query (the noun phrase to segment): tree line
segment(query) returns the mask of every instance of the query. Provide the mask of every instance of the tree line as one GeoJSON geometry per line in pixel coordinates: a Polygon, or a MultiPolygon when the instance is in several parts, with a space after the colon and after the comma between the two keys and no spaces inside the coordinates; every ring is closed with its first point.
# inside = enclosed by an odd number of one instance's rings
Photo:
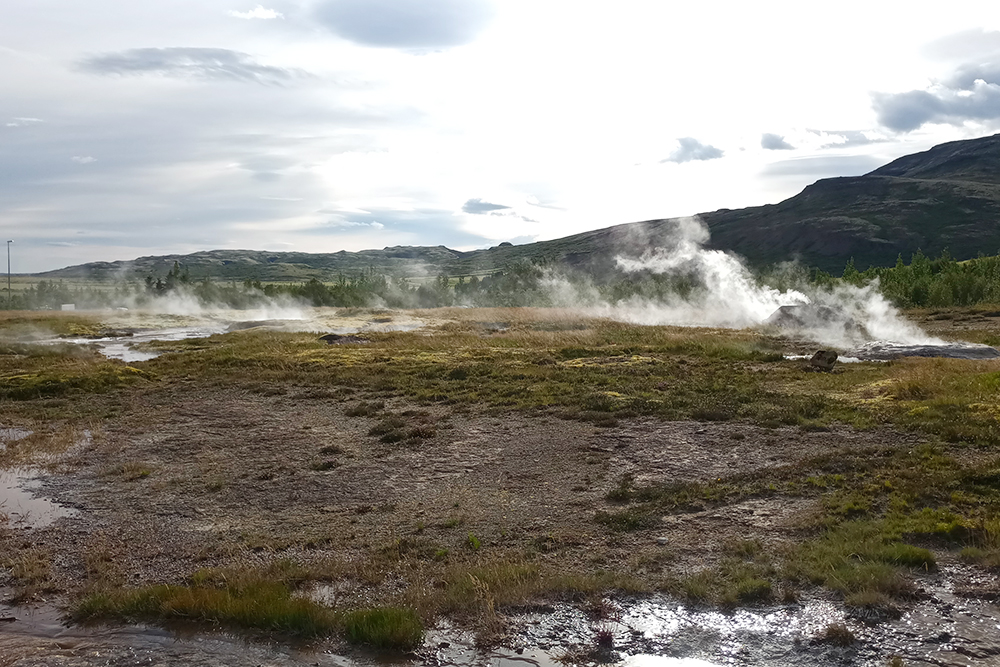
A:
{"type": "MultiPolygon", "coordinates": [[[[388,276],[372,268],[324,282],[314,279],[301,283],[264,283],[251,277],[241,282],[223,283],[206,278],[195,282],[177,262],[165,277],[147,276],[144,280],[85,285],[43,280],[6,298],[0,307],[16,309],[58,309],[64,304],[74,304],[76,308],[142,308],[167,299],[191,299],[202,305],[244,309],[262,306],[278,300],[319,307],[429,308],[447,306],[504,307],[562,305],[555,284],[578,286],[598,300],[612,303],[638,296],[649,300],[684,297],[700,288],[696,275],[617,275],[595,284],[588,275],[559,273],[543,263],[520,261],[483,276],[436,276],[418,280],[388,276]]],[[[901,255],[893,267],[872,267],[859,272],[851,259],[840,277],[798,266],[758,274],[759,282],[781,289],[798,288],[806,284],[829,289],[841,283],[860,286],[876,281],[882,294],[901,308],[966,306],[1000,303],[1000,256],[982,256],[966,261],[957,261],[946,252],[932,259],[917,251],[906,264],[901,255]]]]}
{"type": "MultiPolygon", "coordinates": [[[[1000,256],[982,256],[964,261],[957,261],[946,251],[933,260],[918,250],[907,265],[900,255],[893,267],[872,267],[859,272],[854,265],[853,259],[848,262],[839,281],[860,286],[877,280],[880,291],[897,306],[903,308],[969,306],[981,304],[1000,304],[1000,256]]],[[[839,280],[820,273],[816,278],[816,282],[831,284],[839,280]]]]}

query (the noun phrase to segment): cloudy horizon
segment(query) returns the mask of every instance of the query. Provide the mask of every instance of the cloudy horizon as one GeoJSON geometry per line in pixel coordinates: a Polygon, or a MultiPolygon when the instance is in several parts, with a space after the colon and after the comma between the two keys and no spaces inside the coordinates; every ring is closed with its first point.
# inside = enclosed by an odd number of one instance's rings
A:
{"type": "Polygon", "coordinates": [[[7,8],[0,30],[0,138],[0,232],[13,243],[12,270],[20,274],[84,263],[227,248],[323,253],[400,245],[444,245],[461,250],[550,239],[622,223],[779,202],[820,178],[861,175],[898,157],[944,142],[988,135],[1000,130],[1000,28],[985,2],[956,2],[945,15],[926,16],[890,3],[842,2],[834,13],[789,2],[679,6],[635,0],[609,5],[548,0],[293,0],[254,2],[176,0],[170,3],[48,0],[7,8]]]}

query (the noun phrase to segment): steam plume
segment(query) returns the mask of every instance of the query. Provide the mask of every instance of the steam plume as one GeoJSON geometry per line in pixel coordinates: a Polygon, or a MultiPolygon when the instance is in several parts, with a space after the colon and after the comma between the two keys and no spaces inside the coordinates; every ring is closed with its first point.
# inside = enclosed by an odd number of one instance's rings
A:
{"type": "Polygon", "coordinates": [[[759,282],[737,254],[704,248],[710,236],[707,226],[697,217],[675,219],[671,232],[638,258],[622,256],[615,258],[618,268],[630,274],[647,273],[688,279],[695,287],[685,296],[668,296],[657,299],[634,297],[611,303],[553,279],[552,288],[562,296],[556,300],[568,304],[586,302],[593,314],[641,324],[742,328],[761,325],[782,306],[800,306],[805,313],[833,313],[824,317],[805,317],[794,327],[795,333],[820,344],[843,349],[857,346],[874,339],[904,344],[941,344],[909,322],[878,292],[876,283],[861,287],[846,284],[827,291],[805,283],[797,289],[780,290],[759,282]]]}

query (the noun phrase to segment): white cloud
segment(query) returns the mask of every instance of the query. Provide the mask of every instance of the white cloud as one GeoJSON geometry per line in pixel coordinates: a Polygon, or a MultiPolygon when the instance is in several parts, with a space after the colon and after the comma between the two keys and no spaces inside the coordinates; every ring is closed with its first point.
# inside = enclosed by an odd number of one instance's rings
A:
{"type": "Polygon", "coordinates": [[[134,76],[153,74],[167,77],[280,84],[304,75],[303,71],[261,64],[248,54],[227,49],[194,47],[168,47],[164,48],[139,48],[87,57],[79,63],[79,69],[85,72],[103,75],[134,76]]]}
{"type": "Polygon", "coordinates": [[[69,159],[75,162],[81,164],[89,164],[97,161],[97,159],[91,156],[74,156],[69,159]]]}
{"type": "Polygon", "coordinates": [[[682,163],[692,161],[702,161],[716,159],[723,157],[724,153],[721,149],[710,145],[703,144],[699,141],[691,137],[677,138],[678,148],[671,153],[668,158],[661,160],[661,162],[669,162],[682,163]]]}
{"type": "Polygon", "coordinates": [[[369,46],[408,49],[441,48],[453,47],[471,42],[490,21],[494,10],[489,0],[321,0],[315,7],[315,15],[319,23],[338,35],[355,43],[369,46]]]}
{"type": "Polygon", "coordinates": [[[783,136],[771,133],[763,133],[761,139],[761,147],[766,150],[790,150],[794,149],[794,146],[787,142],[783,136]]]}
{"type": "Polygon", "coordinates": [[[8,127],[20,127],[44,122],[42,119],[29,117],[15,117],[5,124],[8,127]]]}
{"type": "Polygon", "coordinates": [[[327,223],[329,226],[341,228],[362,228],[366,227],[371,229],[380,230],[384,229],[385,225],[377,221],[367,222],[361,222],[342,219],[334,219],[327,223]]]}
{"type": "Polygon", "coordinates": [[[261,5],[257,5],[254,9],[244,12],[233,10],[228,11],[228,15],[242,19],[262,19],[267,20],[279,18],[284,18],[283,14],[272,9],[266,9],[261,5]]]}

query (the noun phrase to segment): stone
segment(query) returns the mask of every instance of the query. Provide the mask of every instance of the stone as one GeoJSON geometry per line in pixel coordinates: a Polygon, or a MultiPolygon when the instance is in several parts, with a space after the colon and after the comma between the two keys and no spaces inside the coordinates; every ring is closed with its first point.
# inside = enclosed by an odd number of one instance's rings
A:
{"type": "Polygon", "coordinates": [[[361,337],[353,335],[343,335],[331,333],[320,337],[319,340],[326,342],[328,344],[333,345],[357,343],[364,343],[369,341],[361,337]]]}
{"type": "Polygon", "coordinates": [[[838,354],[831,350],[818,350],[812,357],[809,363],[813,368],[824,371],[831,371],[838,358],[838,354]]]}
{"type": "Polygon", "coordinates": [[[764,321],[763,325],[795,330],[841,330],[848,334],[866,336],[866,331],[862,326],[847,314],[839,310],[828,306],[815,304],[782,305],[764,321]]]}

